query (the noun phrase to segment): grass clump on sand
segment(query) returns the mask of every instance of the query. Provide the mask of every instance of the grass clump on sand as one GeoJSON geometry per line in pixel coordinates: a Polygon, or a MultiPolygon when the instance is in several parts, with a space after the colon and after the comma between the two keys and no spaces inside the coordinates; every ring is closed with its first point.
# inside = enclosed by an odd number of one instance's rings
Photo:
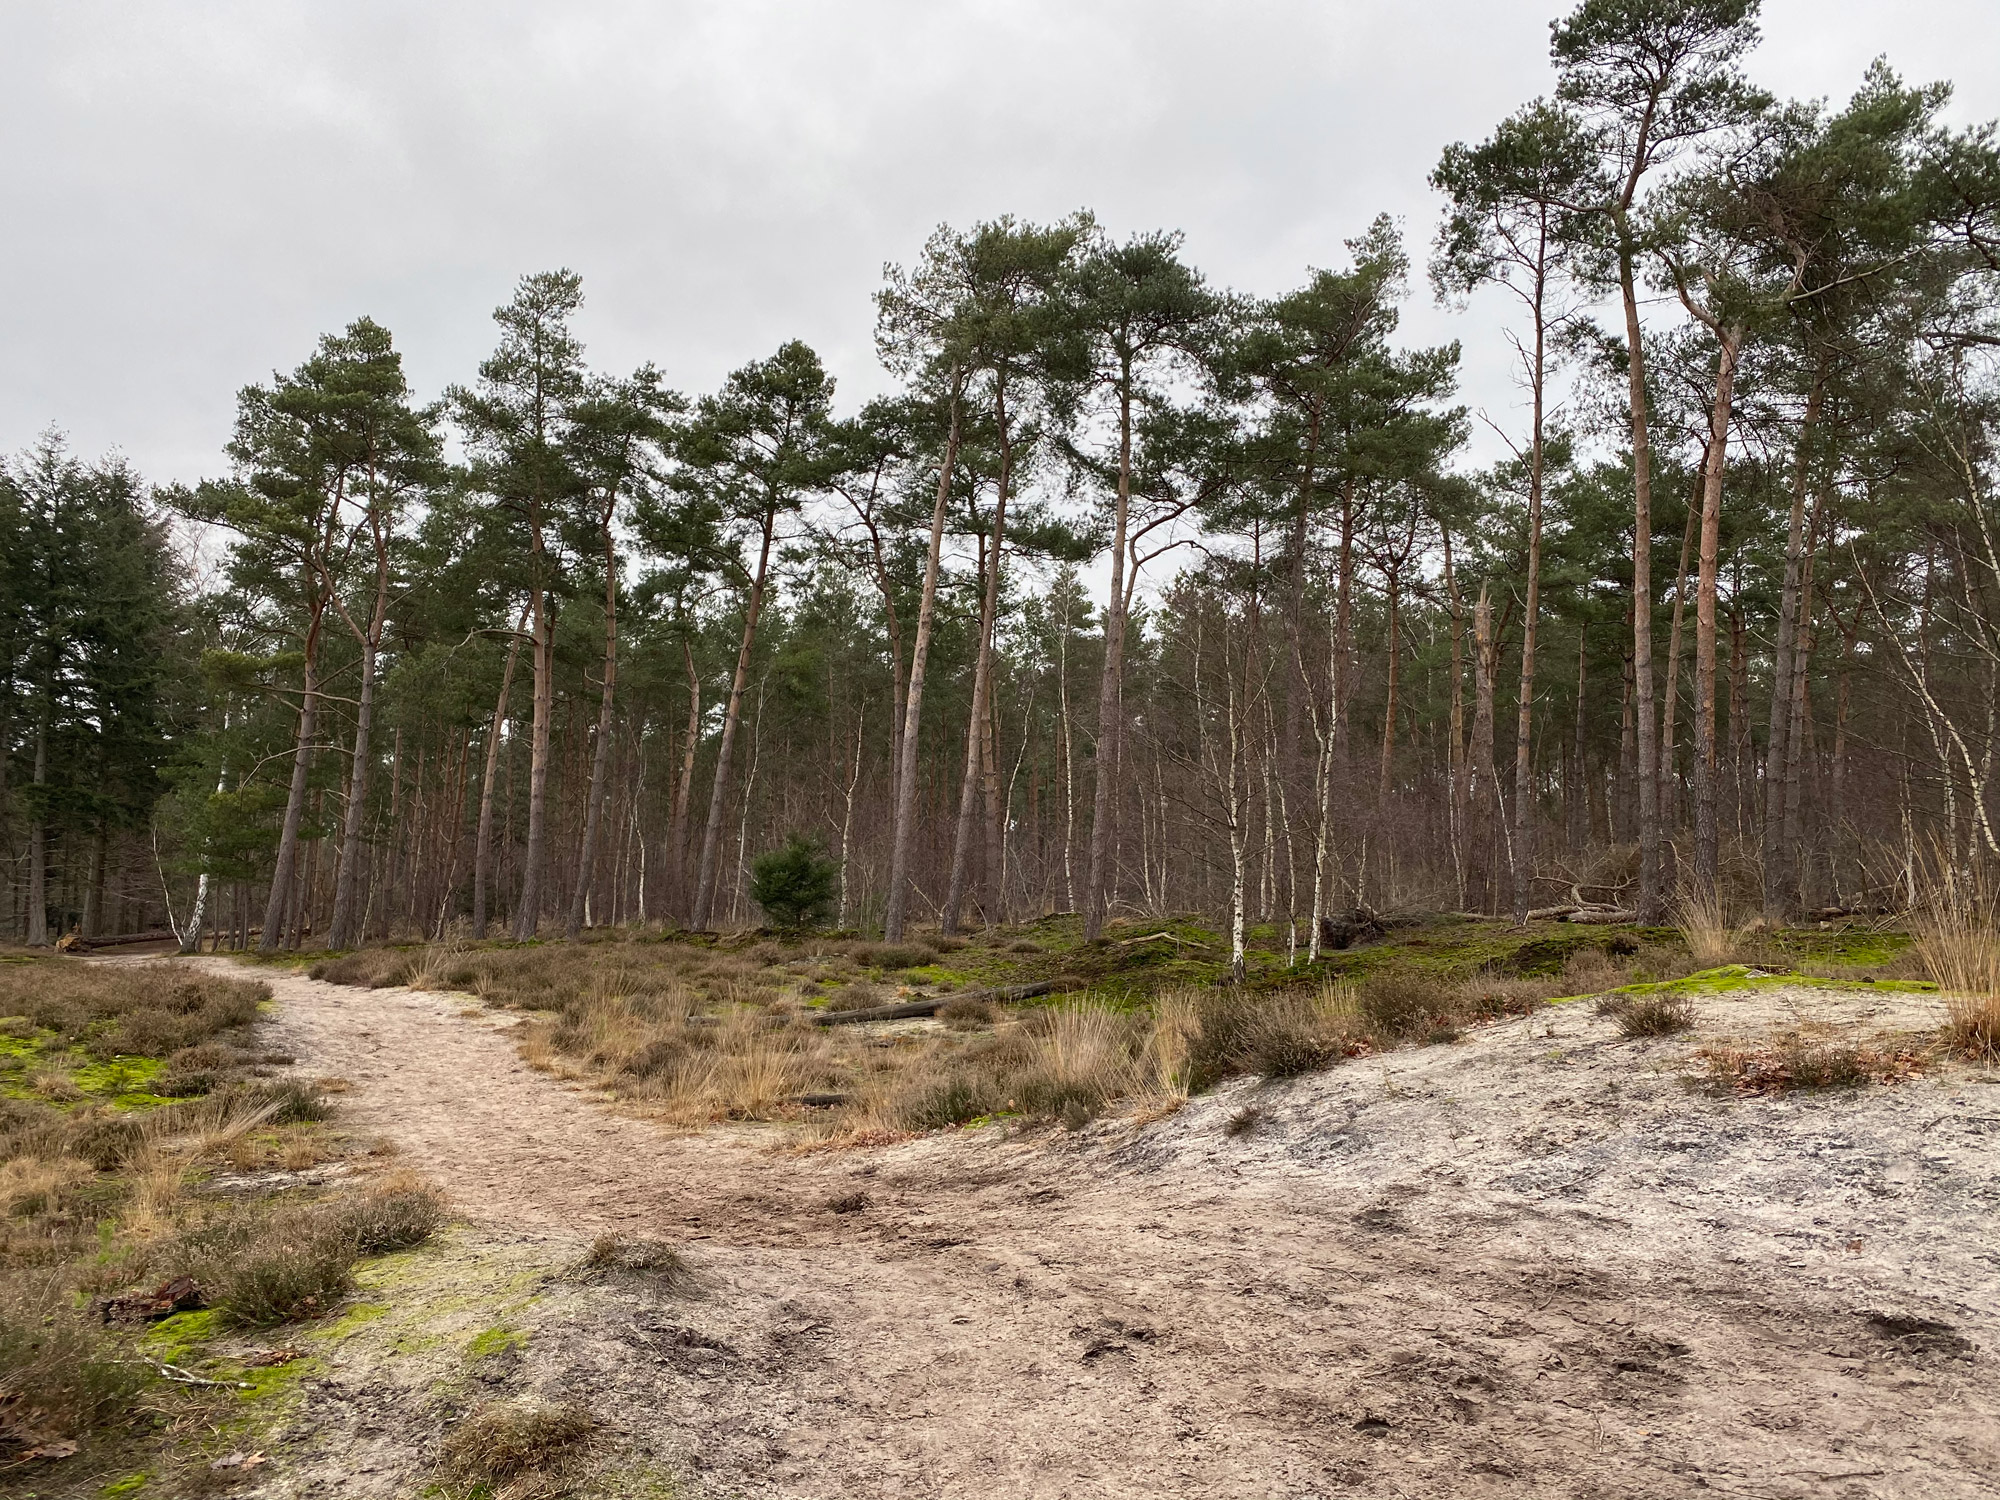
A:
{"type": "Polygon", "coordinates": [[[1926,972],[1946,998],[1945,1041],[1960,1054],[1985,1063],[2000,1062],[2000,937],[1978,903],[1971,900],[1939,900],[1913,924],[1914,948],[1926,972]]]}
{"type": "Polygon", "coordinates": [[[691,1295],[700,1290],[699,1277],[684,1255],[674,1247],[651,1237],[606,1234],[598,1237],[584,1259],[583,1269],[595,1272],[618,1271],[642,1274],[666,1292],[691,1295]]]}
{"type": "Polygon", "coordinates": [[[575,1469],[585,1456],[600,1425],[581,1408],[570,1404],[548,1405],[513,1401],[488,1403],[473,1410],[450,1430],[441,1448],[439,1471],[451,1495],[523,1496],[558,1492],[554,1484],[575,1469]]]}
{"type": "Polygon", "coordinates": [[[1604,997],[1597,1005],[1598,1014],[1615,1018],[1625,1039],[1636,1039],[1668,1036],[1692,1030],[1696,1021],[1693,1000],[1685,994],[1655,993],[1638,995],[1612,995],[1604,997]]]}
{"type": "Polygon", "coordinates": [[[160,966],[112,967],[53,957],[0,970],[7,1005],[39,1019],[38,1040],[63,1039],[61,1059],[120,1049],[142,1035],[208,1073],[203,1091],[184,1098],[108,1099],[0,1098],[0,1470],[36,1486],[42,1466],[76,1454],[62,1475],[110,1458],[173,1462],[177,1443],[196,1441],[237,1398],[232,1387],[201,1387],[161,1380],[146,1329],[171,1313],[200,1334],[175,1338],[171,1362],[203,1366],[205,1340],[230,1327],[266,1327],[328,1312],[348,1294],[356,1258],[421,1243],[440,1225],[445,1209],[435,1189],[405,1174],[331,1194],[300,1187],[281,1197],[245,1188],[226,1193],[203,1190],[217,1174],[280,1171],[349,1154],[317,1088],[249,1076],[262,1062],[250,1030],[264,987],[160,966]]]}

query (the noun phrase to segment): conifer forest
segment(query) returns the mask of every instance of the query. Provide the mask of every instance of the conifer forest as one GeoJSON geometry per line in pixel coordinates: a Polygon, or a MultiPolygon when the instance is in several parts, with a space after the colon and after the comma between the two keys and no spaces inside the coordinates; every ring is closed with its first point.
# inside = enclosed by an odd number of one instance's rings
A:
{"type": "Polygon", "coordinates": [[[588,287],[568,269],[531,270],[493,316],[491,354],[444,390],[413,390],[394,331],[363,314],[243,379],[231,439],[202,483],[162,483],[47,431],[0,471],[0,938],[32,945],[159,930],[188,949],[353,948],[378,938],[559,937],[626,923],[703,931],[760,925],[751,862],[800,835],[838,866],[835,925],[888,939],[1079,912],[1089,937],[1116,916],[1201,913],[1242,952],[1247,928],[1272,923],[1306,963],[1338,913],[1419,909],[1510,915],[1581,903],[1657,924],[1690,898],[1773,919],[1904,909],[1930,888],[2000,868],[2000,136],[1942,122],[1951,88],[1877,63],[1832,101],[1777,98],[1750,68],[1755,0],[1588,1],[1552,26],[1552,87],[1436,159],[1433,220],[1360,222],[1277,297],[1244,296],[1206,276],[1173,228],[997,216],[896,248],[875,295],[877,352],[895,390],[859,405],[805,342],[750,350],[717,390],[672,391],[655,368],[602,369],[573,328],[588,287]],[[1414,298],[1502,309],[1518,404],[1482,412],[1461,397],[1457,343],[1418,347],[1399,326],[1414,298]]]}

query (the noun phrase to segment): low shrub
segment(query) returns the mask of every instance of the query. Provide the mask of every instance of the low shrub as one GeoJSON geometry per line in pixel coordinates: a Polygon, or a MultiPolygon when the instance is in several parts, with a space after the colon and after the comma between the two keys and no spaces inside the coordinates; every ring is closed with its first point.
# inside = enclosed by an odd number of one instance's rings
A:
{"type": "Polygon", "coordinates": [[[397,1173],[372,1191],[344,1202],[340,1209],[344,1230],[351,1236],[356,1253],[367,1256],[409,1249],[426,1242],[444,1224],[447,1213],[444,1196],[433,1186],[409,1173],[397,1173]]]}
{"type": "Polygon", "coordinates": [[[893,1113],[899,1125],[907,1129],[923,1131],[946,1129],[995,1113],[1005,1101],[996,1099],[997,1088],[994,1081],[963,1075],[951,1075],[918,1087],[899,1102],[893,1113]]]}
{"type": "Polygon", "coordinates": [[[1461,996],[1453,987],[1424,976],[1408,973],[1371,975],[1359,985],[1355,1005],[1373,1040],[1390,1044],[1413,1041],[1432,1043],[1448,1042],[1460,1036],[1466,1009],[1461,996]]]}
{"type": "Polygon", "coordinates": [[[117,1337],[82,1311],[60,1278],[53,1276],[15,1276],[0,1284],[0,1470],[16,1455],[8,1450],[52,1438],[76,1437],[132,1413],[132,1399],[148,1378],[143,1367],[131,1360],[117,1337]]]}
{"type": "Polygon", "coordinates": [[[1953,996],[1947,1003],[1946,1039],[1954,1050],[1967,1057],[1986,1063],[2000,1062],[2000,994],[1953,996]]]}
{"type": "Polygon", "coordinates": [[[1921,1072],[1924,1058],[1912,1049],[1892,1052],[1848,1042],[1817,1040],[1793,1034],[1764,1049],[1721,1046],[1702,1048],[1697,1054],[1712,1084],[1742,1093],[1775,1094],[1795,1089],[1853,1088],[1872,1083],[1895,1083],[1921,1072]]]}
{"type": "Polygon", "coordinates": [[[939,1020],[952,1030],[961,1031],[977,1030],[993,1023],[996,1014],[994,1006],[987,1002],[968,996],[958,996],[944,1002],[936,1013],[939,1020]]]}
{"type": "Polygon", "coordinates": [[[1617,1022],[1622,1036],[1628,1039],[1668,1036],[1689,1031],[1694,1027],[1696,1018],[1695,1008],[1691,997],[1667,993],[1627,996],[1608,996],[1597,1004],[1598,1014],[1613,1017],[1617,1022]]]}
{"type": "Polygon", "coordinates": [[[253,1096],[260,1102],[274,1107],[268,1119],[270,1124],[279,1125],[325,1121],[330,1118],[331,1110],[318,1083],[302,1080],[283,1080],[257,1086],[253,1096]]]}
{"type": "Polygon", "coordinates": [[[358,1252],[353,1232],[340,1213],[310,1208],[276,1212],[230,1236],[238,1241],[231,1251],[200,1272],[191,1271],[227,1324],[246,1327],[265,1327],[325,1315],[352,1289],[351,1266],[358,1252]]]}
{"type": "Polygon", "coordinates": [[[444,1438],[440,1466],[449,1482],[465,1487],[503,1485],[526,1476],[562,1468],[581,1456],[598,1427],[597,1421],[575,1405],[537,1405],[501,1401],[476,1408],[444,1438]]]}
{"type": "Polygon", "coordinates": [[[97,1060],[133,1054],[164,1058],[256,1020],[258,1004],[269,997],[269,987],[257,982],[210,975],[169,961],[113,969],[66,958],[50,958],[0,966],[0,1015],[23,1015],[34,1028],[53,1031],[61,1045],[81,1045],[97,1060]]]}
{"type": "Polygon", "coordinates": [[[831,1010],[839,1011],[867,1009],[885,1003],[885,991],[879,986],[862,981],[855,981],[839,987],[827,996],[826,1007],[831,1010]]]}
{"type": "Polygon", "coordinates": [[[935,963],[939,955],[939,949],[924,945],[864,943],[856,945],[849,953],[853,961],[862,965],[892,971],[921,967],[935,963]]]}

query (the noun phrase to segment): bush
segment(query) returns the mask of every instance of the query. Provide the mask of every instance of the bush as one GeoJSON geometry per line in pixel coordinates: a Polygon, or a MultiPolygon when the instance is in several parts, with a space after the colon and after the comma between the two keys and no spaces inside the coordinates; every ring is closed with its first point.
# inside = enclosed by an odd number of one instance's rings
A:
{"type": "Polygon", "coordinates": [[[354,1234],[341,1213],[304,1208],[271,1215],[247,1233],[228,1236],[245,1241],[212,1268],[206,1277],[195,1275],[228,1325],[262,1327],[325,1315],[352,1290],[350,1266],[357,1253],[354,1234]]]}
{"type": "Polygon", "coordinates": [[[1373,1036],[1386,1043],[1413,1041],[1436,1043],[1454,1040],[1460,1034],[1464,1008],[1457,994],[1437,981],[1412,974],[1385,974],[1368,977],[1360,986],[1357,998],[1358,1010],[1373,1036]]]}
{"type": "Polygon", "coordinates": [[[851,950],[850,956],[857,963],[890,971],[925,966],[936,962],[940,952],[928,946],[912,944],[860,944],[851,950]]]}
{"type": "Polygon", "coordinates": [[[958,996],[944,1002],[936,1012],[938,1019],[954,1031],[975,1030],[992,1024],[996,1012],[991,1004],[970,996],[958,996]]]}
{"type": "Polygon", "coordinates": [[[476,1409],[445,1437],[442,1453],[444,1471],[449,1480],[466,1487],[500,1485],[536,1472],[557,1468],[578,1456],[597,1429],[597,1423],[578,1406],[539,1406],[515,1403],[492,1403],[476,1409]]]}
{"type": "Polygon", "coordinates": [[[446,1220],[446,1204],[440,1191],[411,1175],[399,1173],[375,1190],[342,1206],[343,1225],[359,1255],[378,1255],[412,1248],[427,1241],[446,1220]]]}
{"type": "Polygon", "coordinates": [[[269,1118],[269,1123],[279,1125],[323,1121],[330,1118],[331,1111],[318,1084],[299,1080],[284,1080],[259,1086],[253,1095],[260,1103],[275,1106],[274,1112],[269,1118]]]}
{"type": "Polygon", "coordinates": [[[132,1398],[147,1379],[143,1368],[127,1360],[114,1338],[75,1307],[75,1301],[56,1278],[20,1278],[0,1288],[0,1467],[5,1467],[9,1439],[17,1434],[31,1438],[81,1436],[93,1427],[130,1413],[132,1398]]]}
{"type": "Polygon", "coordinates": [[[1845,1042],[1811,1040],[1795,1034],[1781,1038],[1774,1048],[1708,1047],[1697,1054],[1706,1067],[1711,1083],[1743,1093],[1774,1094],[1794,1089],[1852,1088],[1872,1083],[1893,1083],[1912,1076],[1922,1068],[1922,1058],[1914,1052],[1889,1052],[1845,1042]]]}
{"type": "Polygon", "coordinates": [[[839,866],[825,857],[821,846],[800,834],[793,834],[782,848],[761,854],[753,860],[750,895],[778,927],[794,933],[826,924],[838,892],[839,866]]]}
{"type": "Polygon", "coordinates": [[[1611,996],[1598,1003],[1598,1013],[1616,1018],[1623,1037],[1629,1039],[1666,1036],[1691,1030],[1695,1023],[1695,1010],[1692,1000],[1687,996],[1661,993],[1635,996],[1611,996]]]}
{"type": "Polygon", "coordinates": [[[897,1121],[907,1129],[926,1131],[950,1128],[993,1113],[1000,1106],[990,1082],[962,1076],[951,1076],[923,1087],[905,1099],[896,1111],[897,1121]]]}

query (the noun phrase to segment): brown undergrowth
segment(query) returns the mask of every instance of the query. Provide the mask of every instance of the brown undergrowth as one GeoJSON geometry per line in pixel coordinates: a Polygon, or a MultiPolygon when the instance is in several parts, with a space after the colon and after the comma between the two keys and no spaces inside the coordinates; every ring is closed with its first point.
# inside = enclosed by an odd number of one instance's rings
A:
{"type": "Polygon", "coordinates": [[[166,1490],[227,1488],[208,1468],[206,1450],[239,1398],[234,1384],[199,1384],[174,1362],[199,1357],[194,1349],[162,1351],[149,1332],[160,1317],[196,1311],[205,1334],[272,1326],[327,1314],[351,1293],[351,1269],[360,1258],[422,1243],[444,1217],[439,1194],[409,1173],[369,1171],[379,1163],[337,1129],[321,1088],[271,1077],[252,1030],[264,986],[198,974],[178,965],[108,966],[52,957],[0,970],[0,999],[17,1052],[34,1047],[42,1077],[77,1079],[70,1091],[17,1089],[0,1103],[0,1474],[27,1473],[43,1495],[96,1492],[91,1475],[112,1464],[162,1465],[166,1490]],[[97,1073],[114,1060],[132,1077],[182,1076],[180,1100],[132,1087],[100,1098],[90,1092],[97,1073]],[[327,1166],[319,1186],[294,1174],[327,1166]]]}
{"type": "Polygon", "coordinates": [[[1791,1032],[1764,1046],[1714,1045],[1701,1048],[1695,1054],[1709,1083],[1721,1089],[1748,1094],[1776,1094],[1799,1090],[1847,1088],[1901,1082],[1922,1072],[1931,1059],[1927,1048],[1878,1046],[1791,1032]]]}
{"type": "Polygon", "coordinates": [[[1548,998],[1624,982],[1633,963],[1594,945],[1575,951],[1557,971],[1528,978],[1386,967],[1351,980],[1245,986],[1177,983],[1120,991],[1077,988],[1022,1004],[996,1003],[981,986],[1020,978],[1019,967],[1079,962],[1017,932],[997,930],[968,943],[937,938],[893,946],[841,938],[676,942],[634,935],[572,945],[365,950],[316,965],[313,976],[336,982],[454,988],[530,1014],[520,1044],[530,1065],[603,1088],[655,1118],[691,1129],[722,1120],[787,1122],[805,1142],[872,1141],[1006,1116],[1080,1125],[1112,1109],[1153,1116],[1231,1076],[1288,1077],[1396,1046],[1448,1042],[1481,1020],[1523,1011],[1548,998]],[[863,1025],[821,1025],[822,1015],[925,997],[941,1002],[933,1017],[863,1025]]]}

